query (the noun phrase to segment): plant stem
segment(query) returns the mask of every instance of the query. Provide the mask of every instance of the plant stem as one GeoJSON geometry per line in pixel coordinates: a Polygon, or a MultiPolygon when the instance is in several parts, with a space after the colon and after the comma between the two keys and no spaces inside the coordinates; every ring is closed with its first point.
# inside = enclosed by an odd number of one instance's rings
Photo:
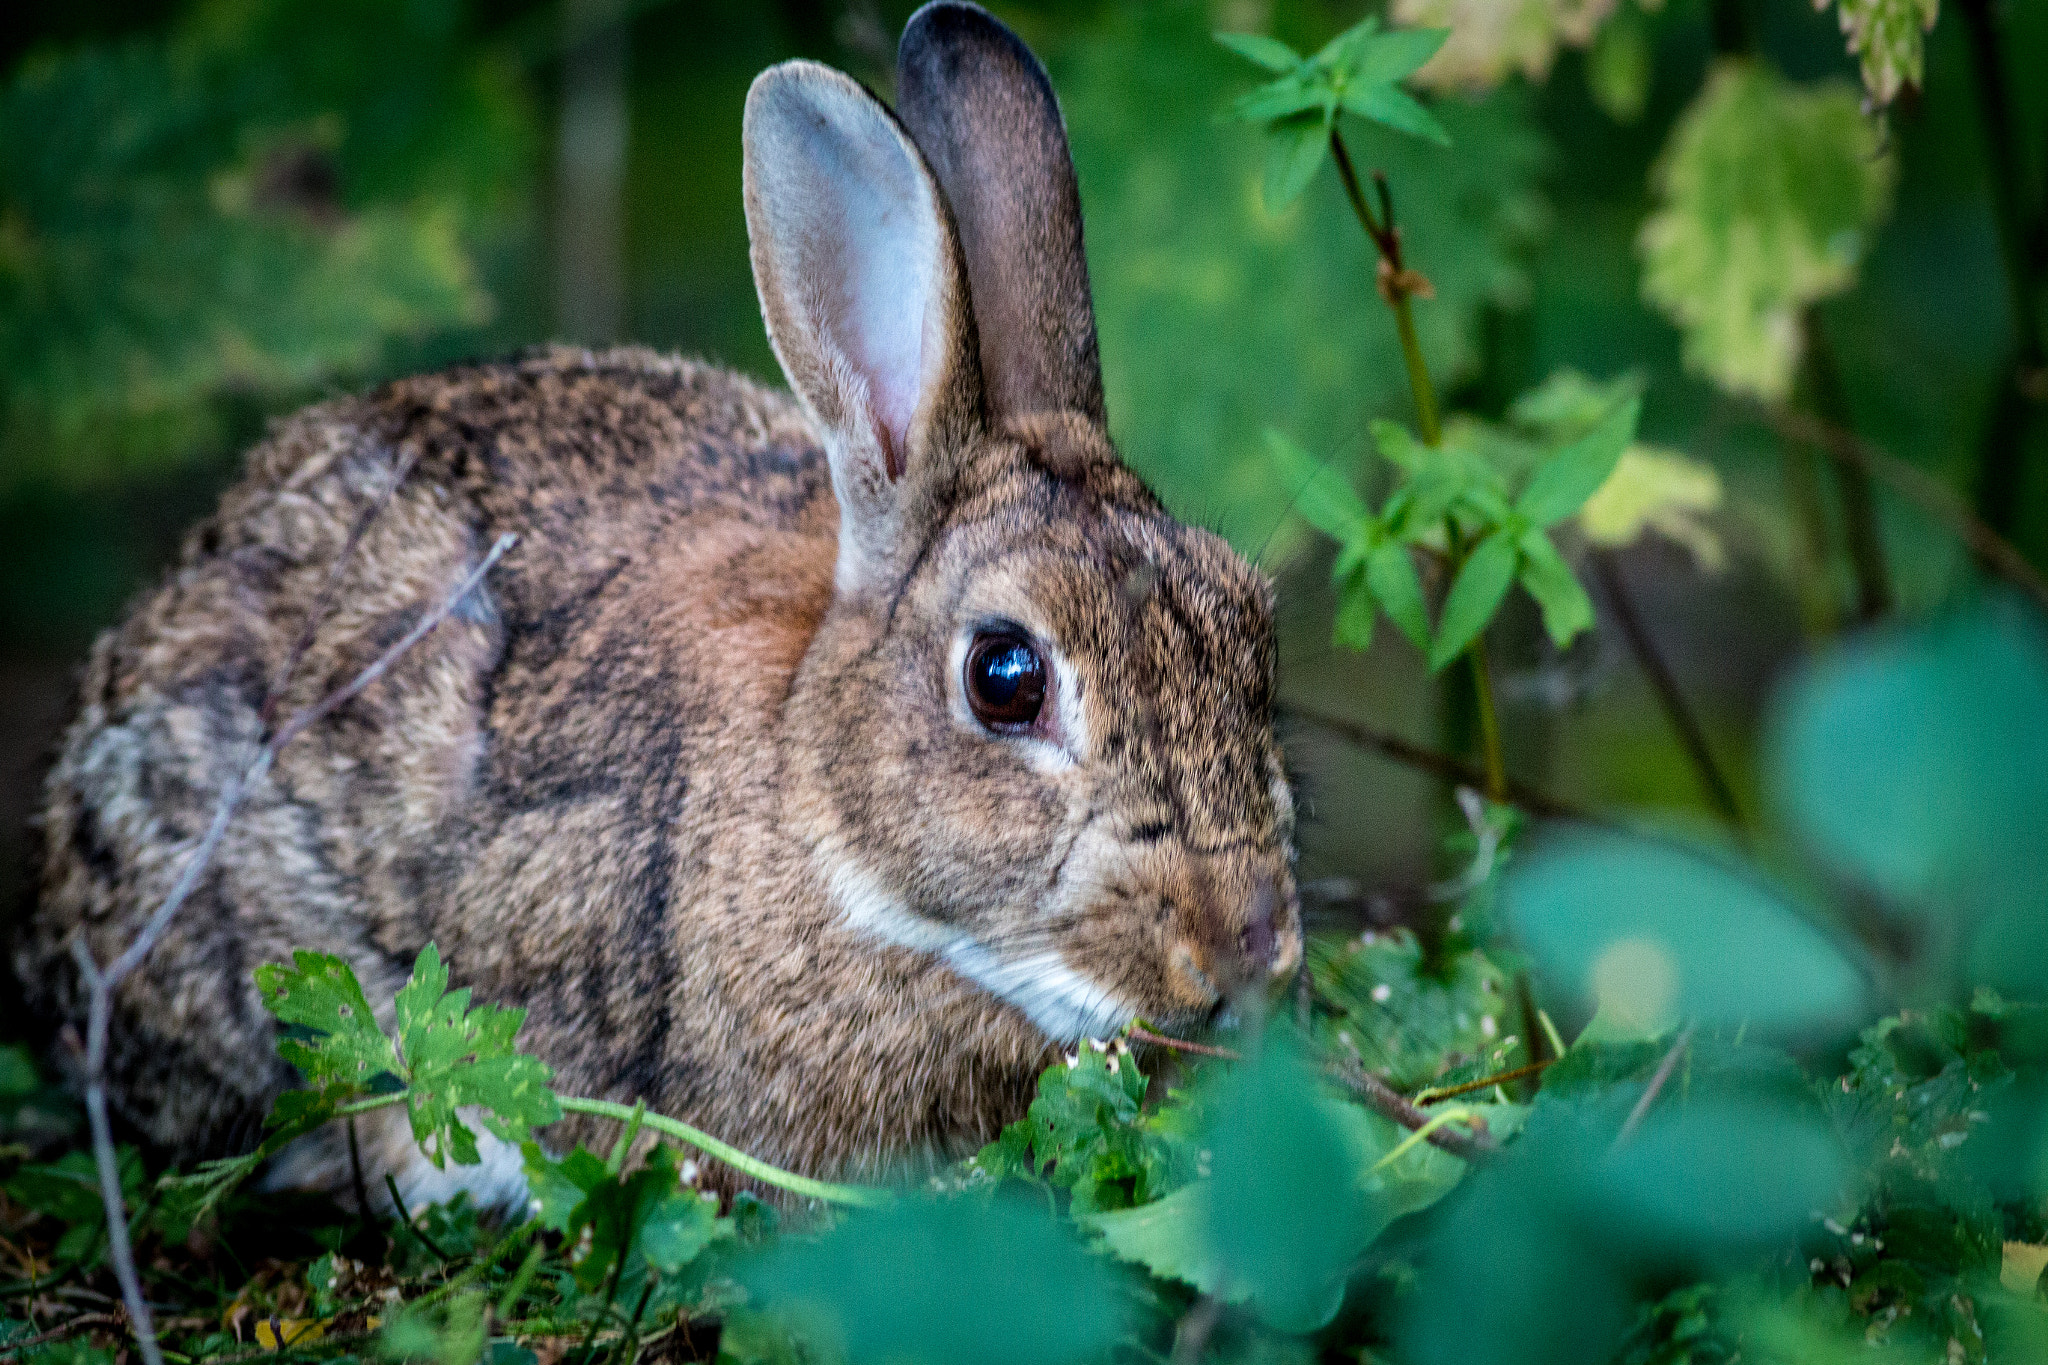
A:
{"type": "Polygon", "coordinates": [[[1611,550],[1595,547],[1591,555],[1593,566],[1616,620],[1690,760],[1704,794],[1726,822],[1739,831],[1743,828],[1742,816],[1730,786],[1707,745],[1704,731],[1685,699],[1673,674],[1649,635],[1622,576],[1618,556],[1611,550]]]}
{"type": "MultiPolygon", "coordinates": [[[[1843,512],[1848,552],[1858,591],[1857,615],[1866,624],[1890,612],[1893,596],[1869,475],[1862,467],[1837,462],[1834,466],[1843,512]]],[[[1810,398],[1819,418],[1843,430],[1852,429],[1846,392],[1818,309],[1807,312],[1807,363],[1810,398]]]]}
{"type": "Polygon", "coordinates": [[[1394,222],[1390,195],[1383,175],[1375,178],[1385,215],[1376,217],[1364,195],[1354,165],[1334,124],[1329,135],[1332,154],[1348,198],[1362,226],[1380,254],[1379,288],[1394,314],[1417,410],[1418,426],[1424,442],[1432,447],[1441,443],[1441,428],[1433,386],[1413,322],[1410,299],[1426,283],[1404,266],[1398,230],[1394,222]]]}
{"type": "Polygon", "coordinates": [[[2044,337],[2040,308],[2042,285],[2040,261],[2028,244],[2025,159],[2013,129],[2012,106],[1991,0],[1960,0],[1959,9],[1969,40],[1990,175],[1990,187],[2016,333],[2015,359],[2000,386],[1995,414],[1985,433],[1976,491],[1977,513],[2001,533],[2010,536],[2016,523],[2025,440],[2040,399],[2029,394],[2048,380],[2048,337],[2044,337]]]}
{"type": "Polygon", "coordinates": [[[1507,802],[1509,795],[1500,731],[1491,682],[1484,632],[1474,638],[1468,649],[1477,703],[1485,768],[1485,788],[1490,801],[1507,802]]]}
{"type": "MultiPolygon", "coordinates": [[[[753,1157],[689,1125],[660,1114],[643,1110],[641,1115],[644,1125],[685,1143],[729,1165],[761,1183],[805,1197],[853,1207],[884,1207],[894,1202],[894,1194],[878,1187],[827,1183],[785,1171],[753,1157]]],[[[613,1102],[557,1095],[561,1109],[630,1123],[636,1113],[634,1107],[613,1102]]]]}

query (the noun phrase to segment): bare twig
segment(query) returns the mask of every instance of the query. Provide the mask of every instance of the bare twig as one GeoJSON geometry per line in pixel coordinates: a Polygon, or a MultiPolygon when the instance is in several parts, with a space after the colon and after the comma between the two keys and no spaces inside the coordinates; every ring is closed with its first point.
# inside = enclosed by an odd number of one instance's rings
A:
{"type": "Polygon", "coordinates": [[[1130,1039],[1166,1048],[1174,1051],[1235,1061],[1241,1060],[1240,1054],[1228,1049],[1173,1038],[1156,1033],[1139,1025],[1133,1025],[1127,1033],[1130,1039]]]}
{"type": "Polygon", "coordinates": [[[327,576],[265,698],[259,717],[263,731],[267,734],[285,697],[290,682],[311,646],[319,625],[327,618],[355,552],[372,524],[410,475],[418,460],[417,449],[409,449],[399,459],[384,490],[363,509],[351,527],[341,550],[330,566],[327,576]]]}
{"type": "Polygon", "coordinates": [[[148,957],[201,880],[247,793],[261,783],[279,753],[290,741],[377,682],[395,663],[453,613],[511,547],[517,537],[506,533],[439,606],[425,614],[411,630],[341,688],[295,714],[265,740],[247,767],[224,786],[211,822],[166,895],[134,940],[102,971],[81,934],[72,941],[73,952],[89,992],[88,1029],[83,1070],[83,1087],[108,1227],[109,1257],[120,1285],[131,1328],[146,1365],[163,1365],[151,1315],[134,1268],[118,1164],[108,1113],[105,1072],[114,995],[123,981],[148,957]]]}
{"type": "MultiPolygon", "coordinates": [[[[1377,1113],[1412,1130],[1420,1130],[1430,1123],[1431,1117],[1379,1078],[1354,1061],[1340,1060],[1332,1064],[1330,1073],[1377,1113]]],[[[1483,1127],[1471,1132],[1460,1131],[1453,1125],[1445,1125],[1428,1131],[1426,1139],[1431,1144],[1469,1161],[1479,1159],[1498,1150],[1498,1144],[1483,1127]]]]}
{"type": "Polygon", "coordinates": [[[1427,1089],[1417,1092],[1412,1098],[1414,1104],[1420,1106],[1438,1103],[1445,1100],[1539,1074],[1559,1060],[1553,1057],[1453,1086],[1427,1089]]]}
{"type": "Polygon", "coordinates": [[[90,1313],[80,1315],[30,1337],[12,1342],[0,1349],[0,1360],[10,1359],[21,1353],[68,1337],[80,1331],[98,1327],[119,1327],[127,1320],[119,1313],[90,1313]]]}
{"type": "Polygon", "coordinates": [[[1980,517],[1971,512],[1962,499],[1941,481],[1853,433],[1793,410],[1760,406],[1755,409],[1764,423],[1785,439],[1809,444],[1840,462],[1858,465],[1905,497],[1957,535],[1986,566],[2029,593],[2048,608],[2048,579],[2016,548],[1980,517]]]}
{"type": "MultiPolygon", "coordinates": [[[[1482,770],[1462,760],[1416,744],[1367,724],[1289,703],[1286,714],[1326,730],[1354,744],[1371,749],[1400,764],[1474,789],[1484,789],[1488,779],[1482,770]]],[[[1592,816],[1578,806],[1509,777],[1506,782],[1506,801],[1540,817],[1588,821],[1592,816]]]]}
{"type": "Polygon", "coordinates": [[[1644,1092],[1625,1120],[1612,1145],[1617,1148],[1627,1142],[1640,1125],[1688,1047],[1695,1031],[1696,1025],[1688,1025],[1679,1035],[1661,1061],[1644,1092]]]}
{"type": "Polygon", "coordinates": [[[1707,744],[1704,731],[1636,609],[1621,572],[1618,558],[1611,550],[1595,547],[1591,553],[1592,563],[1621,631],[1649,682],[1691,762],[1704,793],[1730,827],[1743,829],[1743,819],[1731,788],[1707,744]]]}

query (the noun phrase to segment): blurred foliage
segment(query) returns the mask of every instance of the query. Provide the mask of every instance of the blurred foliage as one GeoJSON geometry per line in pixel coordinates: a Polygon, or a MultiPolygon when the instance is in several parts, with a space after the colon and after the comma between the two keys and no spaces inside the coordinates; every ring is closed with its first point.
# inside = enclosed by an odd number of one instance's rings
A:
{"type": "Polygon", "coordinates": [[[1849,288],[1889,202],[1894,174],[1879,131],[1864,118],[1856,96],[1844,85],[1802,91],[1759,65],[1732,63],[1718,67],[1678,125],[1654,175],[1660,204],[1640,233],[1645,294],[1684,329],[1687,363],[1731,391],[1777,400],[1787,396],[1804,348],[1804,308],[1849,288]]]}
{"type": "Polygon", "coordinates": [[[1513,72],[1539,82],[1548,75],[1561,46],[1587,47],[1600,27],[1615,10],[1618,0],[1394,0],[1391,13],[1404,25],[1448,28],[1452,38],[1418,79],[1435,88],[1477,90],[1493,88],[1513,72]]]}
{"type": "Polygon", "coordinates": [[[383,356],[385,344],[483,320],[491,306],[472,258],[475,241],[515,193],[534,139],[533,113],[515,67],[472,44],[457,0],[353,0],[310,7],[275,0],[211,0],[188,10],[168,35],[31,55],[0,84],[0,469],[9,480],[34,475],[101,481],[136,465],[182,455],[220,435],[212,401],[227,390],[288,394],[332,376],[365,373],[383,356]]]}

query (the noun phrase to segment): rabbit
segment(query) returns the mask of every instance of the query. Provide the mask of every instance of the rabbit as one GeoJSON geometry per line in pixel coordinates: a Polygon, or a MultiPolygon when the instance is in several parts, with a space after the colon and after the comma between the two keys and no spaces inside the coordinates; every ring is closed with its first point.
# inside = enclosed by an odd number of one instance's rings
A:
{"type": "MultiPolygon", "coordinates": [[[[324,402],[277,423],[170,571],[93,649],[40,813],[40,899],[13,952],[25,993],[48,1020],[78,1022],[86,1006],[70,940],[108,962],[153,910],[271,724],[346,682],[450,592],[502,533],[518,542],[454,613],[378,682],[280,752],[152,957],[118,991],[107,1077],[118,1117],[176,1161],[249,1149],[275,1096],[294,1085],[251,973],[301,947],[344,956],[382,1010],[429,942],[477,997],[526,1010],[520,1045],[550,1063],[563,1092],[649,1105],[782,1167],[829,1179],[883,1179],[971,1152],[1026,1110],[1040,1072],[1077,1043],[1127,1026],[1196,1030],[1294,973],[1302,957],[1290,792],[1274,727],[1273,586],[1215,534],[1177,522],[1117,455],[1107,430],[1075,175],[1048,75],[1015,34],[973,4],[937,0],[913,16],[900,43],[897,111],[841,72],[796,60],[760,74],[744,104],[744,205],[762,317],[791,392],[643,349],[538,349],[324,402]],[[267,715],[265,701],[306,632],[311,642],[267,715]]],[[[415,1202],[466,1192],[485,1205],[524,1202],[519,1152],[485,1135],[482,1165],[434,1169],[390,1108],[363,1117],[357,1170],[415,1202]]],[[[348,1194],[351,1160],[335,1124],[276,1159],[277,1180],[348,1194]]],[[[572,1117],[541,1135],[551,1147],[598,1138],[601,1121],[572,1117]]],[[[703,1183],[729,1197],[749,1182],[706,1162],[703,1183]]]]}

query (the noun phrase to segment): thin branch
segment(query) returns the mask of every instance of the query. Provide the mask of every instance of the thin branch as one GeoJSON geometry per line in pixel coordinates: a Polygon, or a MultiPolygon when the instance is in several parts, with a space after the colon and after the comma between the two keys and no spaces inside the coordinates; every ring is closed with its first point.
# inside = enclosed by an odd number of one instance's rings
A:
{"type": "Polygon", "coordinates": [[[1936,478],[1857,435],[1794,410],[1758,406],[1751,410],[1780,437],[1817,447],[1836,461],[1861,467],[1927,512],[1965,543],[1985,565],[2048,607],[2048,578],[1986,521],[1974,514],[1957,494],[1936,478]]]}
{"type": "MultiPolygon", "coordinates": [[[[1411,1130],[1422,1130],[1429,1124],[1432,1117],[1354,1060],[1339,1060],[1330,1066],[1330,1073],[1375,1112],[1411,1130]]],[[[1447,1125],[1429,1131],[1426,1138],[1431,1144],[1469,1161],[1480,1159],[1498,1150],[1498,1143],[1482,1128],[1472,1132],[1461,1132],[1455,1126],[1447,1125]]]]}
{"type": "MultiPolygon", "coordinates": [[[[1841,502],[1846,546],[1857,591],[1857,618],[1863,623],[1878,620],[1890,612],[1893,604],[1893,591],[1868,471],[1860,466],[1838,462],[1835,468],[1837,488],[1841,502]]],[[[1806,312],[1806,368],[1808,396],[1820,419],[1844,431],[1852,429],[1849,402],[1819,308],[1806,312]]]]}
{"type": "Polygon", "coordinates": [[[1629,1140],[1640,1125],[1652,1106],[1688,1047],[1695,1031],[1696,1025],[1688,1025],[1679,1035],[1656,1069],[1645,1091],[1630,1112],[1616,1136],[1613,1146],[1618,1148],[1629,1140]]]}
{"type": "Polygon", "coordinates": [[[1617,622],[1691,762],[1702,790],[1726,822],[1739,831],[1745,825],[1731,787],[1709,748],[1703,729],[1687,702],[1671,670],[1648,633],[1622,575],[1618,557],[1612,550],[1596,547],[1591,552],[1592,564],[1617,622]]]}
{"type": "MultiPolygon", "coordinates": [[[[1290,703],[1286,708],[1286,714],[1326,730],[1351,743],[1374,750],[1398,763],[1461,785],[1483,790],[1487,785],[1487,776],[1481,769],[1462,760],[1416,744],[1365,723],[1331,715],[1290,703]]],[[[1510,777],[1505,780],[1506,801],[1538,817],[1588,821],[1594,818],[1584,809],[1510,777]]]]}
{"type": "Polygon", "coordinates": [[[1174,1051],[1235,1061],[1241,1060],[1240,1054],[1229,1049],[1173,1038],[1156,1033],[1142,1026],[1133,1024],[1126,1035],[1132,1040],[1146,1043],[1174,1051]]]}
{"type": "Polygon", "coordinates": [[[114,992],[159,943],[174,916],[198,886],[246,794],[259,784],[285,745],[382,678],[396,662],[454,612],[517,540],[510,534],[501,536],[486,556],[439,606],[425,614],[413,628],[344,686],[296,714],[265,741],[243,772],[226,783],[208,829],[187,859],[170,890],[139,933],[103,972],[80,933],[71,946],[89,993],[87,1041],[83,1069],[84,1093],[107,1223],[110,1260],[120,1286],[130,1325],[145,1365],[163,1365],[150,1313],[133,1262],[116,1152],[108,1113],[105,1074],[114,992]]]}
{"type": "Polygon", "coordinates": [[[80,1315],[28,1338],[12,1342],[0,1348],[0,1360],[9,1359],[21,1353],[68,1337],[80,1331],[98,1327],[119,1327],[127,1321],[122,1315],[113,1313],[89,1313],[80,1315]]]}
{"type": "Polygon", "coordinates": [[[1553,1057],[1453,1086],[1427,1089],[1417,1092],[1411,1099],[1418,1107],[1438,1103],[1448,1099],[1539,1074],[1560,1059],[1553,1057]]]}

